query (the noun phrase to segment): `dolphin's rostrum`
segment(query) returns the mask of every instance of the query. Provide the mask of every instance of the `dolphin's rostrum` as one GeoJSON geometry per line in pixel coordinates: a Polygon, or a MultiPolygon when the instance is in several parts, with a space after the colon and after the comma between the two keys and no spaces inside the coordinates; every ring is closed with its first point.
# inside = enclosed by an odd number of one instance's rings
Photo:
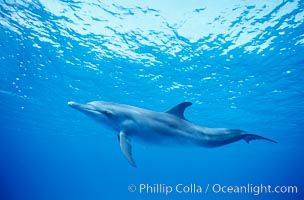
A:
{"type": "Polygon", "coordinates": [[[253,134],[246,133],[245,131],[237,129],[219,128],[210,128],[197,125],[185,119],[184,114],[185,109],[191,105],[191,102],[184,102],[179,104],[165,112],[157,112],[144,109],[127,105],[108,102],[95,101],[85,104],[81,104],[74,102],[68,102],[69,106],[90,116],[113,129],[117,132],[121,149],[125,157],[132,166],[137,167],[132,156],[132,149],[131,140],[137,140],[155,144],[166,143],[164,144],[172,143],[186,145],[186,144],[207,147],[217,147],[244,139],[248,144],[251,140],[261,139],[259,140],[266,140],[274,143],[278,143],[276,141],[260,136],[253,134]]]}

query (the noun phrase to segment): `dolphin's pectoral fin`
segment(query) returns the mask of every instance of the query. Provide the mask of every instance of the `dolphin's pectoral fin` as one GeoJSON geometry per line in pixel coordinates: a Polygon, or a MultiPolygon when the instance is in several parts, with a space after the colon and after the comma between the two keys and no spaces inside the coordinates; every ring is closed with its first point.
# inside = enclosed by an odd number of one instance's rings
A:
{"type": "Polygon", "coordinates": [[[170,109],[171,110],[165,111],[168,113],[176,116],[185,120],[184,113],[185,109],[193,104],[190,102],[184,102],[182,103],[181,103],[170,109]]]}
{"type": "Polygon", "coordinates": [[[259,140],[257,139],[269,141],[274,143],[278,143],[276,141],[260,136],[253,134],[245,134],[244,133],[243,138],[246,142],[246,143],[250,144],[248,143],[252,140],[259,140]]]}
{"type": "Polygon", "coordinates": [[[123,154],[129,163],[134,167],[136,167],[135,161],[133,160],[132,153],[132,147],[129,139],[125,132],[121,131],[118,136],[118,141],[119,139],[121,149],[123,154]]]}

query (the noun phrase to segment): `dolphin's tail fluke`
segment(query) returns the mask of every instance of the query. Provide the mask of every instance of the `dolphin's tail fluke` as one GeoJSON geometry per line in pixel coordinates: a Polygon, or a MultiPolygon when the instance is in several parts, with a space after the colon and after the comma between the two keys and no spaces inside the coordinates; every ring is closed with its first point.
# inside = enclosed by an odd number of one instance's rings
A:
{"type": "Polygon", "coordinates": [[[279,143],[275,141],[261,136],[253,134],[245,134],[243,135],[242,135],[244,140],[249,144],[250,141],[253,140],[264,140],[269,141],[275,143],[279,143]]]}

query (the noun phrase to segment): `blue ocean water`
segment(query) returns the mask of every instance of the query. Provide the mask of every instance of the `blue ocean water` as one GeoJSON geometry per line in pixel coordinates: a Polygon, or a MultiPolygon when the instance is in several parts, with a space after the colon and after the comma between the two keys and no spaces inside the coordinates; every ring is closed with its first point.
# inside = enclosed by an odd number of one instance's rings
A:
{"type": "Polygon", "coordinates": [[[0,200],[91,199],[287,199],[303,199],[304,155],[303,141],[304,81],[304,1],[286,1],[180,1],[142,1],[58,0],[50,1],[0,0],[0,200]],[[261,141],[253,141],[249,145],[242,141],[214,149],[154,146],[133,143],[133,154],[139,168],[132,168],[122,155],[117,138],[117,134],[67,106],[68,101],[86,102],[94,100],[108,101],[127,104],[157,111],[164,111],[183,101],[190,101],[194,103],[185,113],[187,119],[202,126],[237,128],[276,140],[278,144],[261,141]],[[257,186],[261,185],[282,186],[281,192],[246,192],[218,192],[219,186],[257,186]],[[175,188],[179,183],[187,187],[195,187],[194,191],[165,193],[157,188],[175,188]],[[283,191],[289,186],[297,186],[297,192],[283,191]],[[127,190],[130,184],[138,188],[134,193],[127,190]],[[153,189],[140,191],[141,186],[149,186],[153,189]],[[200,185],[203,192],[198,192],[200,185]]]}

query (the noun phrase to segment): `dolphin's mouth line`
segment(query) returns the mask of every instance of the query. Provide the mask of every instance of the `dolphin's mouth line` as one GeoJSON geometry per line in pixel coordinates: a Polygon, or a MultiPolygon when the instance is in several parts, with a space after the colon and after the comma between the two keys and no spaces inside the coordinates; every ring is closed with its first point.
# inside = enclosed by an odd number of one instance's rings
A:
{"type": "Polygon", "coordinates": [[[98,115],[99,113],[100,115],[100,112],[90,109],[83,109],[84,112],[87,112],[98,115]]]}

